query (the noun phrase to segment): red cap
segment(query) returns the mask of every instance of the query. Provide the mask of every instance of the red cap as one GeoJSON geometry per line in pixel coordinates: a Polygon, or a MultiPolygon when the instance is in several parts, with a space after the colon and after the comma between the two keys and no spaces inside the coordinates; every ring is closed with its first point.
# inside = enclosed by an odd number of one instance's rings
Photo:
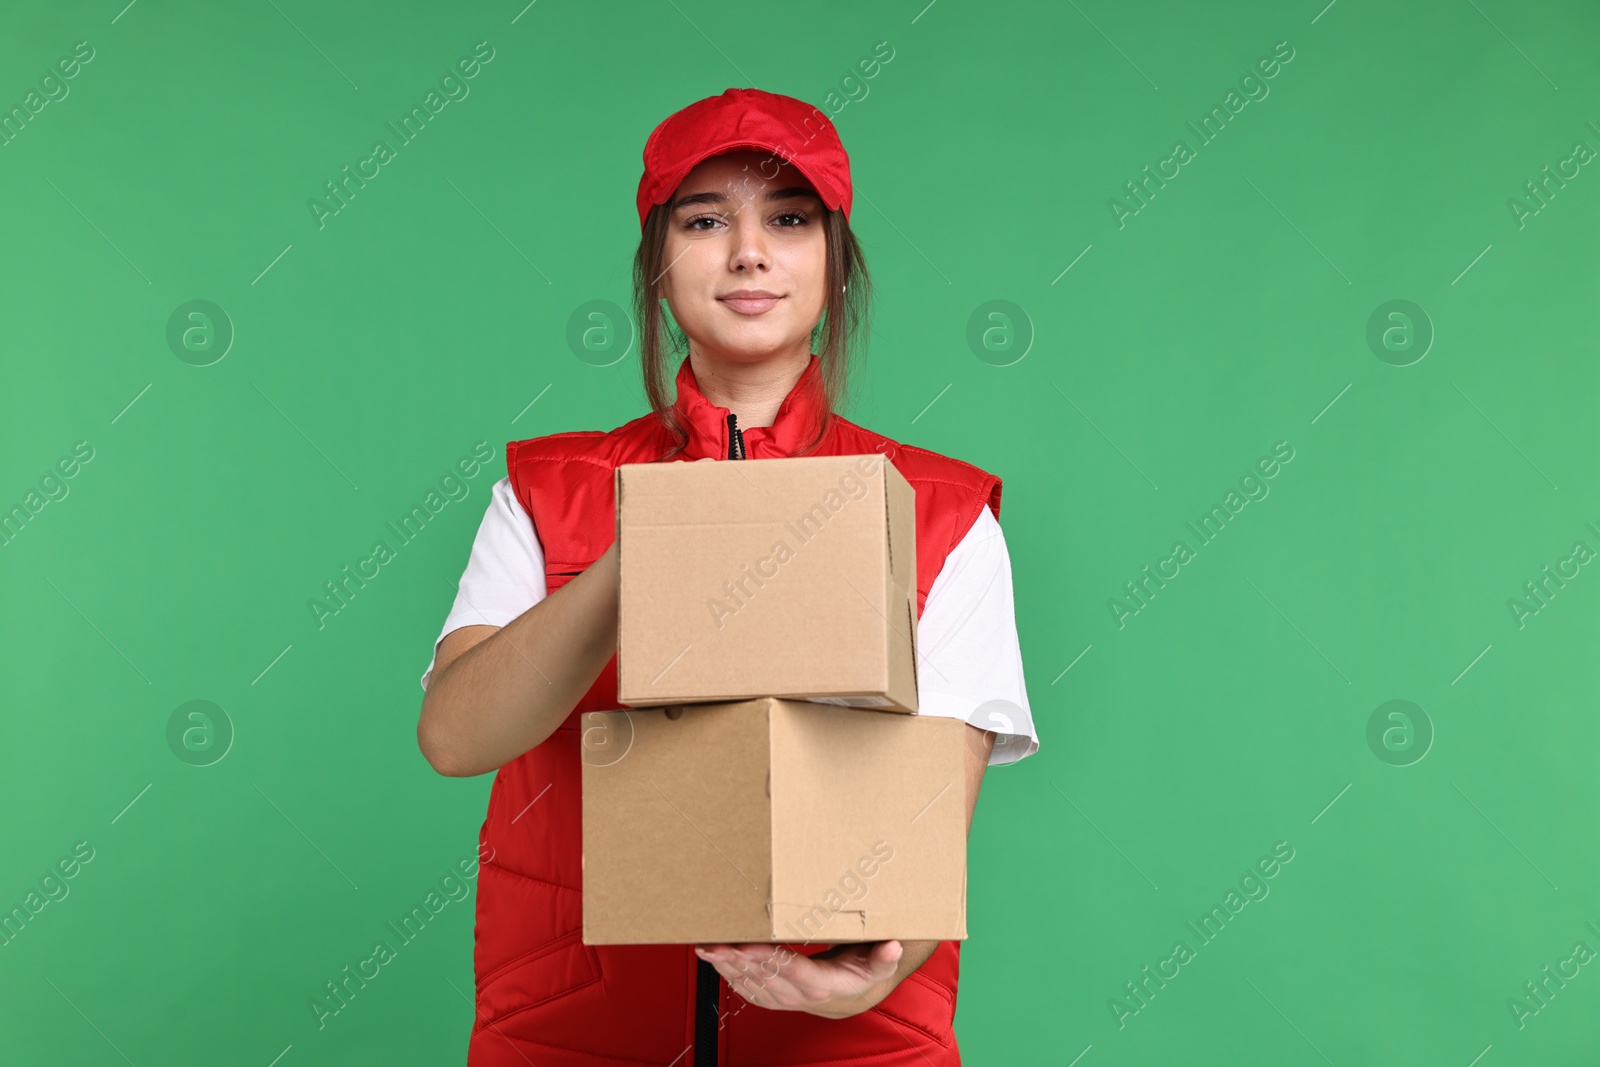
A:
{"type": "Polygon", "coordinates": [[[706,158],[740,148],[765,149],[793,164],[814,186],[827,208],[842,210],[848,220],[852,196],[848,157],[833,124],[822,111],[797,99],[756,89],[730,88],[718,96],[708,97],[689,105],[664,119],[649,136],[643,151],[644,170],[636,197],[642,230],[652,205],[666,203],[689,172],[706,158]]]}

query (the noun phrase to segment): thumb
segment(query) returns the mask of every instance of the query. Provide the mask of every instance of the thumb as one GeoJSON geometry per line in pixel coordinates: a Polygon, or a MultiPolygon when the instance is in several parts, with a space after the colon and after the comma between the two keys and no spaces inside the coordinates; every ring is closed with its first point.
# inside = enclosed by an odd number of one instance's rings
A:
{"type": "Polygon", "coordinates": [[[870,957],[871,961],[874,965],[882,965],[891,968],[897,963],[903,954],[903,946],[899,940],[889,940],[875,944],[872,949],[870,957]]]}

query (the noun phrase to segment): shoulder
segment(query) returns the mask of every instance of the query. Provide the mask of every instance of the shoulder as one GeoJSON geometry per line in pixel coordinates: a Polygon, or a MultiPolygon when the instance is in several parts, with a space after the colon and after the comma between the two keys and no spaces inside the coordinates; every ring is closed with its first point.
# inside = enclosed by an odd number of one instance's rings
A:
{"type": "Polygon", "coordinates": [[[609,472],[621,463],[630,462],[642,443],[652,443],[665,431],[656,415],[646,414],[609,431],[566,431],[506,443],[507,474],[515,481],[521,472],[535,466],[556,463],[589,466],[609,472]]]}
{"type": "Polygon", "coordinates": [[[919,500],[931,496],[953,503],[962,502],[974,521],[985,505],[998,519],[1002,487],[1002,478],[973,464],[924,448],[897,441],[860,426],[842,417],[835,416],[842,443],[848,452],[875,452],[885,455],[900,473],[917,490],[919,500]]]}

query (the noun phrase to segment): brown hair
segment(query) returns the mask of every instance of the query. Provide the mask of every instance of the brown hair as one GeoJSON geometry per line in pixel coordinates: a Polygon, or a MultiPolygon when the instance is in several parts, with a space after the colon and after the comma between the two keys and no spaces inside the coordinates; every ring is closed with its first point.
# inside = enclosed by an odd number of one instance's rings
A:
{"type": "MultiPolygon", "coordinates": [[[[796,456],[810,452],[825,438],[833,416],[847,396],[850,373],[864,337],[871,290],[863,253],[841,210],[826,209],[822,222],[826,240],[826,300],[823,314],[811,334],[811,347],[821,362],[824,411],[815,437],[795,452],[796,456]]],[[[688,441],[688,428],[679,425],[668,383],[674,379],[677,365],[687,353],[687,338],[663,311],[663,300],[652,296],[665,267],[663,263],[673,201],[650,208],[634,260],[633,295],[641,368],[647,401],[676,442],[659,458],[668,459],[683,451],[688,441]]]]}

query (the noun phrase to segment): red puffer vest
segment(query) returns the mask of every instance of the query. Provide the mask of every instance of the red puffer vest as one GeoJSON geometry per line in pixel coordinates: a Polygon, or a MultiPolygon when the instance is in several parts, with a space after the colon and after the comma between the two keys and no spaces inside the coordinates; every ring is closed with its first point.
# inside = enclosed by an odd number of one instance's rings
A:
{"type": "MultiPolygon", "coordinates": [[[[615,656],[565,722],[547,740],[498,770],[481,834],[481,863],[475,928],[476,1020],[469,1044],[469,1067],[636,1067],[643,1064],[693,1065],[697,958],[689,945],[587,946],[581,942],[581,800],[580,715],[587,711],[617,708],[615,656]]],[[[843,1020],[757,1007],[719,981],[718,1063],[726,1067],[870,1064],[874,1067],[954,1067],[961,1062],[953,1028],[961,942],[944,940],[929,959],[872,1009],[843,1020]]],[[[507,444],[508,476],[544,547],[548,590],[552,593],[589,566],[614,540],[613,470],[621,463],[656,461],[673,442],[669,431],[653,413],[608,432],[566,432],[507,444]]],[[[945,559],[987,504],[998,518],[1001,479],[963,462],[894,442],[834,415],[816,455],[883,453],[915,489],[918,614],[945,559]]],[[[822,410],[821,361],[815,354],[769,426],[740,429],[747,458],[785,458],[814,437],[822,410]]],[[[691,437],[676,460],[723,459],[730,455],[729,411],[706,400],[686,358],[677,373],[676,408],[691,437]]],[[[793,951],[811,955],[827,946],[791,944],[793,951]]]]}

